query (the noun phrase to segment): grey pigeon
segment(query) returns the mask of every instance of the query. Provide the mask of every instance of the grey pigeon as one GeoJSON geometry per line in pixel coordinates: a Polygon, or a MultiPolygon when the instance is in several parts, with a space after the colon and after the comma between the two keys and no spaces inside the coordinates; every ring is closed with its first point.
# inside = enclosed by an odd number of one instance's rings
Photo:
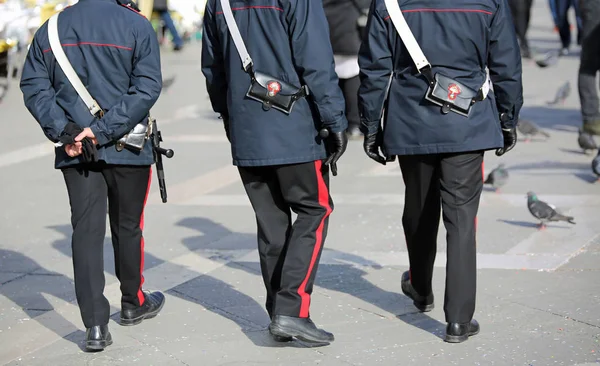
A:
{"type": "Polygon", "coordinates": [[[592,171],[597,175],[599,180],[600,180],[600,149],[598,152],[598,155],[593,159],[592,164],[592,171]]]}
{"type": "Polygon", "coordinates": [[[484,184],[490,184],[495,190],[497,194],[500,188],[505,185],[508,181],[509,176],[508,171],[504,168],[505,164],[502,163],[497,167],[490,172],[488,176],[484,182],[484,184]]]}
{"type": "Polygon", "coordinates": [[[546,68],[544,67],[552,66],[556,64],[558,60],[558,52],[554,51],[550,52],[548,52],[538,57],[536,57],[535,61],[537,65],[541,68],[546,68]]]}
{"type": "Polygon", "coordinates": [[[167,91],[173,84],[175,81],[175,76],[174,76],[167,79],[163,80],[163,90],[167,91]]]}
{"type": "Polygon", "coordinates": [[[564,103],[564,102],[570,94],[571,93],[571,89],[570,82],[568,81],[560,87],[557,91],[555,97],[556,98],[552,101],[547,103],[549,105],[555,105],[559,103],[564,103]]]}
{"type": "Polygon", "coordinates": [[[586,155],[589,151],[591,151],[598,150],[598,146],[595,141],[592,135],[588,134],[581,129],[579,131],[578,143],[579,145],[583,150],[586,155]]]}
{"type": "Polygon", "coordinates": [[[518,123],[517,128],[520,134],[524,135],[526,139],[525,142],[530,142],[531,138],[536,136],[541,135],[547,138],[551,136],[532,121],[520,119],[518,123]]]}
{"type": "Polygon", "coordinates": [[[540,221],[539,229],[544,229],[547,222],[551,222],[564,221],[575,225],[574,217],[562,215],[561,213],[557,212],[555,208],[549,204],[543,201],[539,200],[535,193],[531,191],[527,193],[527,205],[529,210],[532,215],[540,221]]]}

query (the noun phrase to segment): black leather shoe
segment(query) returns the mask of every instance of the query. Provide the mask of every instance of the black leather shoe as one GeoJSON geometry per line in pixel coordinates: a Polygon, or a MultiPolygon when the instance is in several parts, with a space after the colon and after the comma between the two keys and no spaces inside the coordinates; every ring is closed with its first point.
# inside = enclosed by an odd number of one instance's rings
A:
{"type": "Polygon", "coordinates": [[[470,323],[448,323],[446,330],[446,334],[445,341],[451,343],[460,343],[465,341],[471,336],[478,334],[480,330],[480,327],[478,323],[475,319],[471,319],[470,323]]]}
{"type": "Polygon", "coordinates": [[[101,326],[94,326],[86,330],[86,351],[102,351],[108,346],[112,344],[112,338],[107,325],[101,326]]]}
{"type": "MultiPolygon", "coordinates": [[[[284,337],[276,335],[275,335],[271,333],[272,338],[277,342],[286,343],[284,342],[289,342],[293,340],[293,337],[289,336],[284,337]]],[[[273,315],[272,317],[272,305],[268,304],[267,305],[267,311],[272,322],[273,315]]]]}
{"type": "Polygon", "coordinates": [[[422,312],[428,312],[434,309],[434,297],[432,293],[427,296],[422,296],[417,293],[410,282],[410,278],[409,271],[405,271],[402,276],[401,283],[402,292],[407,296],[413,300],[413,304],[422,312]]]}
{"type": "Polygon", "coordinates": [[[272,335],[284,338],[295,337],[300,340],[307,342],[328,344],[334,340],[334,335],[316,327],[310,318],[302,318],[279,315],[275,315],[272,320],[271,324],[269,326],[269,330],[272,335]]]}
{"type": "Polygon", "coordinates": [[[164,305],[165,301],[164,295],[160,291],[152,292],[144,291],[145,300],[143,305],[137,308],[121,310],[120,319],[120,324],[126,326],[136,325],[140,323],[145,319],[150,319],[155,317],[160,311],[164,305]]]}

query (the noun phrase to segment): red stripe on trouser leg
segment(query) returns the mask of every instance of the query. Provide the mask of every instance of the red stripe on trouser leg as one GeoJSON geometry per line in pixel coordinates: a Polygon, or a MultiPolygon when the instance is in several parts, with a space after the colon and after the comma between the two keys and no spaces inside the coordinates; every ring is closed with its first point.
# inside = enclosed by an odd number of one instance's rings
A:
{"type": "Polygon", "coordinates": [[[315,234],[316,240],[311,259],[307,273],[305,278],[297,290],[301,298],[300,312],[299,317],[304,318],[309,317],[310,295],[305,292],[307,283],[311,275],[318,255],[323,243],[323,232],[326,218],[329,216],[332,211],[329,202],[329,194],[327,185],[326,185],[321,173],[322,163],[319,159],[315,163],[315,167],[317,179],[318,195],[318,200],[319,204],[326,209],[326,213],[320,223],[315,234]]]}
{"type": "Polygon", "coordinates": [[[144,303],[145,299],[144,295],[142,291],[142,286],[144,282],[143,270],[144,268],[144,250],[145,244],[143,235],[144,221],[144,212],[147,201],[149,195],[152,178],[152,168],[150,168],[148,181],[147,190],[144,201],[144,204],[140,220],[140,228],[142,231],[142,235],[140,245],[140,283],[137,295],[140,306],[144,303]]]}

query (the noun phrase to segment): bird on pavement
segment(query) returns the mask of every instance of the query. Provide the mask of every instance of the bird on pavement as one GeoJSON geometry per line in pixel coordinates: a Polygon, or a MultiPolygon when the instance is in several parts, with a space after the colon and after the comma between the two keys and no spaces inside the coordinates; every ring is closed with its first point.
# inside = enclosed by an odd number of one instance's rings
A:
{"type": "Polygon", "coordinates": [[[546,222],[553,222],[564,221],[575,225],[574,217],[564,215],[556,211],[555,207],[543,201],[539,200],[535,193],[531,191],[527,193],[527,206],[531,214],[540,221],[538,228],[541,230],[546,228],[546,222]]]}
{"type": "Polygon", "coordinates": [[[525,136],[525,142],[530,142],[531,138],[539,135],[549,138],[551,136],[540,127],[532,121],[520,119],[517,125],[517,130],[518,128],[519,133],[525,136]]]}
{"type": "Polygon", "coordinates": [[[548,52],[544,54],[536,57],[535,61],[537,65],[541,68],[543,68],[554,65],[557,63],[558,59],[558,53],[556,52],[548,52]]]}
{"type": "Polygon", "coordinates": [[[597,177],[598,175],[598,179],[600,182],[600,151],[599,149],[597,156],[593,159],[592,164],[592,170],[597,177]]]}
{"type": "Polygon", "coordinates": [[[581,129],[579,131],[578,143],[579,145],[583,150],[586,155],[589,151],[591,151],[598,150],[598,146],[595,141],[592,135],[585,132],[581,129]]]}
{"type": "Polygon", "coordinates": [[[556,98],[552,101],[547,103],[549,105],[555,105],[559,103],[564,103],[564,102],[570,94],[571,93],[571,89],[570,82],[568,81],[560,87],[557,91],[555,97],[556,98]]]}
{"type": "Polygon", "coordinates": [[[167,79],[163,80],[163,90],[166,91],[172,86],[175,81],[175,76],[174,76],[167,79]]]}
{"type": "Polygon", "coordinates": [[[508,181],[509,176],[508,172],[505,168],[505,164],[501,163],[501,164],[490,172],[488,176],[484,182],[484,184],[490,184],[494,188],[496,193],[499,193],[501,187],[505,185],[508,181]]]}

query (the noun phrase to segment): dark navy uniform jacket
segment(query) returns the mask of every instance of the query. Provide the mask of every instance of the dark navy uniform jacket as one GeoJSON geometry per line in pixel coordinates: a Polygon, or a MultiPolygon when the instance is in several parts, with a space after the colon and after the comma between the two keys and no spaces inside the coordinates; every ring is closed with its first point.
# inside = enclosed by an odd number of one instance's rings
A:
{"type": "MultiPolygon", "coordinates": [[[[55,60],[49,44],[46,21],[35,35],[24,66],[21,85],[26,106],[41,126],[46,136],[53,142],[57,141],[67,122],[74,122],[83,127],[91,127],[101,147],[98,149],[100,159],[109,164],[140,165],[149,165],[153,163],[152,149],[149,140],[141,153],[125,150],[117,152],[113,143],[147,117],[150,109],[159,97],[162,86],[159,47],[156,35],[149,21],[131,9],[117,4],[116,0],[81,0],[76,4],[65,9],[58,18],[58,31],[64,51],[76,72],[92,96],[106,112],[103,118],[99,119],[93,117],[55,60]]],[[[56,167],[61,168],[81,163],[81,157],[71,158],[66,154],[62,146],[56,149],[56,167]]]]}
{"type": "Polygon", "coordinates": [[[521,59],[510,11],[505,0],[398,0],[405,18],[422,50],[432,66],[434,73],[439,72],[456,80],[477,91],[484,82],[487,65],[494,89],[485,100],[474,104],[468,118],[452,112],[442,115],[440,107],[424,100],[428,85],[426,79],[418,73],[410,56],[389,18],[384,0],[374,0],[371,7],[368,24],[368,37],[362,44],[359,58],[361,82],[359,97],[363,129],[371,133],[377,131],[384,109],[384,145],[389,155],[405,155],[462,152],[491,149],[504,146],[499,115],[507,112],[510,120],[504,124],[505,128],[515,127],[522,104],[521,59]]]}
{"type": "Polygon", "coordinates": [[[309,162],[325,158],[326,154],[323,142],[318,138],[318,130],[326,126],[335,132],[345,130],[347,126],[344,101],[334,68],[333,55],[329,39],[328,27],[321,0],[230,0],[233,13],[249,53],[253,60],[255,70],[265,73],[297,86],[307,85],[310,91],[310,97],[298,99],[290,115],[274,109],[264,111],[261,103],[245,97],[250,85],[250,76],[243,70],[241,61],[226,25],[219,0],[208,0],[205,11],[202,56],[202,67],[214,111],[229,118],[233,163],[239,166],[261,166],[309,162]]]}

